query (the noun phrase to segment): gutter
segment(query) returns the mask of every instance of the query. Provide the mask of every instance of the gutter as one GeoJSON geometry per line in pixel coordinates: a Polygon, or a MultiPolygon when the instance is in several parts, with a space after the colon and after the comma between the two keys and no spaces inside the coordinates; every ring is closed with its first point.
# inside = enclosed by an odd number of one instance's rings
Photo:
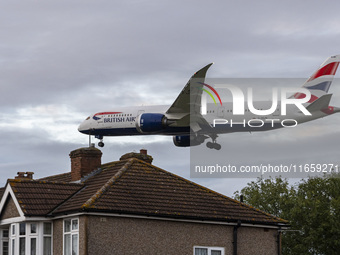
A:
{"type": "MultiPolygon", "coordinates": [[[[186,217],[188,218],[182,217],[175,217],[175,215],[167,216],[162,215],[142,214],[136,214],[125,212],[115,212],[102,210],[102,211],[96,210],[98,211],[84,210],[76,210],[72,211],[67,211],[58,213],[53,215],[54,219],[77,216],[82,215],[88,215],[110,217],[118,217],[133,218],[137,218],[155,220],[173,221],[182,222],[198,223],[209,224],[223,225],[236,226],[240,220],[236,221],[224,221],[220,220],[203,219],[191,217],[192,218],[186,217]]],[[[280,223],[282,224],[274,224],[259,222],[242,222],[242,227],[255,227],[273,229],[281,229],[281,231],[289,228],[290,226],[286,224],[280,223]]]]}

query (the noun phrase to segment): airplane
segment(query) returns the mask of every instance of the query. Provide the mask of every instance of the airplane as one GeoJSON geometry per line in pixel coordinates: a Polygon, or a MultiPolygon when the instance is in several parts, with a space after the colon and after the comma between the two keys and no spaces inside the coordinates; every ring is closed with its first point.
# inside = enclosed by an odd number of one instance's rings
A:
{"type": "Polygon", "coordinates": [[[340,108],[329,105],[332,95],[328,92],[340,62],[340,55],[328,57],[322,64],[293,95],[288,99],[303,100],[298,103],[286,104],[286,115],[279,114],[283,99],[277,102],[265,101],[253,102],[253,108],[248,104],[244,103],[244,114],[236,115],[233,102],[222,103],[217,91],[211,86],[205,83],[205,79],[207,71],[213,63],[207,65],[195,73],[189,80],[172,105],[142,106],[118,108],[114,110],[98,112],[89,116],[80,124],[78,129],[81,133],[94,136],[100,140],[97,146],[104,147],[103,138],[107,136],[161,135],[173,136],[173,141],[176,146],[181,147],[197,146],[204,143],[206,139],[211,138],[211,142],[207,142],[206,146],[211,149],[221,150],[221,145],[216,142],[219,135],[234,132],[242,132],[265,131],[299,124],[321,118],[340,112],[340,108]],[[202,95],[204,91],[212,95],[208,88],[218,97],[220,103],[205,103],[204,111],[202,95]],[[274,109],[266,116],[257,109],[269,109],[274,109]]]}

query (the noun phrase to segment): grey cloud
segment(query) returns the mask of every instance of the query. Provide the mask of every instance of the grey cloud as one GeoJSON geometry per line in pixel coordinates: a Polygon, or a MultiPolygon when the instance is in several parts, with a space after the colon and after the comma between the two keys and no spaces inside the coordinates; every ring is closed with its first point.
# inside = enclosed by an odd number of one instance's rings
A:
{"type": "MultiPolygon", "coordinates": [[[[137,104],[154,103],[171,103],[194,72],[210,62],[215,62],[207,77],[308,77],[328,55],[338,54],[339,37],[338,16],[339,3],[333,2],[331,8],[325,8],[324,2],[268,1],[168,1],[139,1],[78,1],[31,1],[19,2],[7,1],[0,3],[0,95],[1,123],[17,118],[17,109],[45,105],[66,105],[74,119],[69,121],[69,117],[56,119],[59,125],[80,121],[93,111],[137,104]]],[[[86,146],[86,139],[84,135],[84,144],[53,140],[45,130],[23,129],[14,129],[3,132],[2,160],[0,170],[4,179],[13,176],[12,172],[25,165],[50,174],[68,167],[68,163],[58,164],[59,160],[65,162],[69,151],[78,146],[86,146]]],[[[264,143],[261,135],[254,136],[253,146],[241,135],[226,135],[230,146],[227,153],[242,161],[248,158],[249,162],[266,153],[273,159],[285,152],[290,158],[289,144],[279,139],[279,152],[269,150],[268,142],[264,143]],[[236,157],[234,150],[240,150],[244,153],[243,157],[236,157]]],[[[188,170],[189,150],[174,147],[169,136],[168,142],[154,142],[148,145],[150,153],[154,152],[157,164],[181,174],[181,166],[188,170]]],[[[310,148],[316,143],[322,145],[323,151],[337,151],[335,136],[321,136],[317,133],[315,139],[301,143],[310,148]]],[[[119,146],[109,138],[103,154],[114,155],[113,160],[129,150],[137,150],[131,143],[119,146]]],[[[337,126],[338,120],[332,116],[316,124],[337,126]]],[[[214,185],[212,181],[204,180],[210,185],[214,185]]],[[[334,96],[334,105],[339,100],[334,96]]],[[[220,182],[216,186],[223,187],[220,182]]]]}

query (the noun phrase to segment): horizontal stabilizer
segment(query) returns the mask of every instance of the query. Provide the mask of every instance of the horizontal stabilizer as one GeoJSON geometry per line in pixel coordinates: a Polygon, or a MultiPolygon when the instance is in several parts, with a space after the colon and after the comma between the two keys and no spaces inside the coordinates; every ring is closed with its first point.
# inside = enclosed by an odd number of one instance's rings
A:
{"type": "Polygon", "coordinates": [[[326,94],[320,97],[320,98],[316,100],[312,103],[306,108],[309,112],[322,111],[320,110],[328,109],[329,104],[332,96],[332,94],[326,94]]]}

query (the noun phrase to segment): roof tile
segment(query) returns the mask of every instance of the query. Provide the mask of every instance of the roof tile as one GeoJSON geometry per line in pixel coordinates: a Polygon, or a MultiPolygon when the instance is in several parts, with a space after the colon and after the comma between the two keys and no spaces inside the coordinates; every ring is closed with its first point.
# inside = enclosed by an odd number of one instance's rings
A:
{"type": "Polygon", "coordinates": [[[30,216],[47,215],[55,208],[66,200],[72,195],[83,187],[83,184],[59,183],[55,182],[51,182],[32,180],[17,180],[19,179],[11,180],[11,179],[7,181],[12,188],[18,201],[21,208],[25,215],[30,216]]]}

